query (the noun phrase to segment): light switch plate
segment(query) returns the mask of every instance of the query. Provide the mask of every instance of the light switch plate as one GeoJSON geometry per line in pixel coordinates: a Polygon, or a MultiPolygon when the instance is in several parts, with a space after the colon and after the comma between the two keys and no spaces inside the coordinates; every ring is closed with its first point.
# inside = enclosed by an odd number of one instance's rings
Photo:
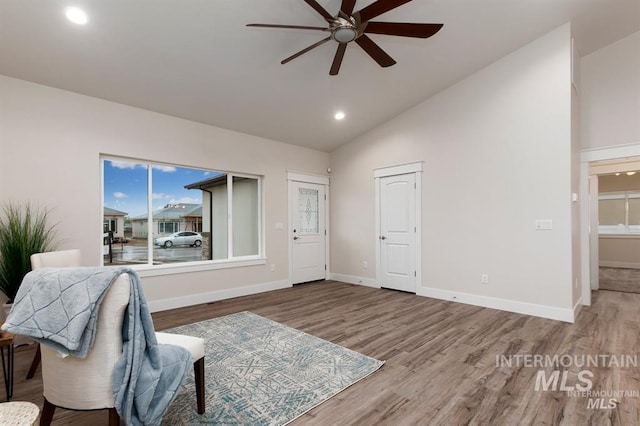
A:
{"type": "Polygon", "coordinates": [[[538,219],[535,224],[536,228],[536,230],[552,230],[552,220],[548,219],[538,219]]]}

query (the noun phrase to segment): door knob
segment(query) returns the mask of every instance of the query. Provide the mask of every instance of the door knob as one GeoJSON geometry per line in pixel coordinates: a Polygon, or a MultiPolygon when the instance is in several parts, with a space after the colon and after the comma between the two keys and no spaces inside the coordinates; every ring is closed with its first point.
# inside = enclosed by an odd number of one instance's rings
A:
{"type": "Polygon", "coordinates": [[[293,240],[296,240],[300,238],[296,236],[295,236],[294,235],[293,240]]]}
{"type": "Polygon", "coordinates": [[[384,240],[387,238],[384,236],[380,236],[379,239],[384,240]]]}

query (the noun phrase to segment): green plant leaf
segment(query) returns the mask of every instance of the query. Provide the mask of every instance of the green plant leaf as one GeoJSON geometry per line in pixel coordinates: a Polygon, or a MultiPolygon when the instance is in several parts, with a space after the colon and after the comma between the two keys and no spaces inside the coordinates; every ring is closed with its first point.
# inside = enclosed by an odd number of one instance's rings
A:
{"type": "Polygon", "coordinates": [[[22,204],[8,203],[1,209],[0,220],[0,289],[8,298],[9,303],[13,301],[25,275],[31,271],[30,257],[32,254],[50,251],[54,248],[55,226],[48,223],[50,210],[46,208],[42,209],[29,203],[22,204]]]}

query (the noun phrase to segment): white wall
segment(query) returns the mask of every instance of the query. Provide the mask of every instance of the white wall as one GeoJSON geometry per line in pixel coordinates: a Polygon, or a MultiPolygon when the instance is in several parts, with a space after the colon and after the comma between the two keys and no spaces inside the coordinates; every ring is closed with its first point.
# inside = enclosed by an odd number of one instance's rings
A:
{"type": "Polygon", "coordinates": [[[599,241],[599,266],[608,267],[615,267],[640,269],[640,239],[635,237],[610,235],[599,236],[598,243],[599,241]]]}
{"type": "Polygon", "coordinates": [[[580,91],[581,97],[581,129],[583,149],[640,143],[640,31],[631,35],[582,58],[580,91]]]}
{"type": "Polygon", "coordinates": [[[422,281],[418,293],[506,309],[572,321],[573,293],[572,215],[571,192],[577,181],[572,183],[572,152],[571,135],[570,28],[567,23],[343,147],[331,153],[332,182],[331,209],[331,260],[333,273],[362,278],[365,283],[375,277],[374,181],[372,172],[376,168],[424,160],[423,188],[422,281]],[[553,231],[535,231],[535,219],[553,219],[553,231]],[[489,285],[480,285],[480,276],[489,273],[489,285]],[[370,264],[367,270],[361,268],[363,260],[370,264]]]}
{"type": "Polygon", "coordinates": [[[278,286],[288,282],[287,231],[275,229],[275,222],[287,223],[287,191],[286,170],[293,170],[321,174],[327,169],[329,158],[328,154],[172,117],[6,77],[0,75],[0,200],[30,200],[55,209],[53,217],[59,222],[60,248],[81,248],[84,265],[99,265],[101,257],[102,207],[99,157],[101,153],[177,164],[190,167],[258,174],[264,176],[267,265],[143,278],[145,293],[152,306],[171,306],[173,302],[166,300],[176,298],[178,304],[201,303],[219,295],[237,295],[244,288],[270,288],[259,284],[270,283],[278,286]],[[276,272],[270,272],[268,266],[276,264],[276,272]]]}

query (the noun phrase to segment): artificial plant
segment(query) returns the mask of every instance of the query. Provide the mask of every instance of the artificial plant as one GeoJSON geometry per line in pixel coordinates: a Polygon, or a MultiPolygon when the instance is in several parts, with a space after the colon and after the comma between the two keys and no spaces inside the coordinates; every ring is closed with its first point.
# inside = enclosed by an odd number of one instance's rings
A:
{"type": "Polygon", "coordinates": [[[8,297],[8,303],[12,303],[25,275],[31,271],[30,256],[35,253],[50,251],[54,248],[55,224],[49,224],[50,209],[41,208],[28,203],[6,203],[0,210],[0,290],[8,297]]]}

